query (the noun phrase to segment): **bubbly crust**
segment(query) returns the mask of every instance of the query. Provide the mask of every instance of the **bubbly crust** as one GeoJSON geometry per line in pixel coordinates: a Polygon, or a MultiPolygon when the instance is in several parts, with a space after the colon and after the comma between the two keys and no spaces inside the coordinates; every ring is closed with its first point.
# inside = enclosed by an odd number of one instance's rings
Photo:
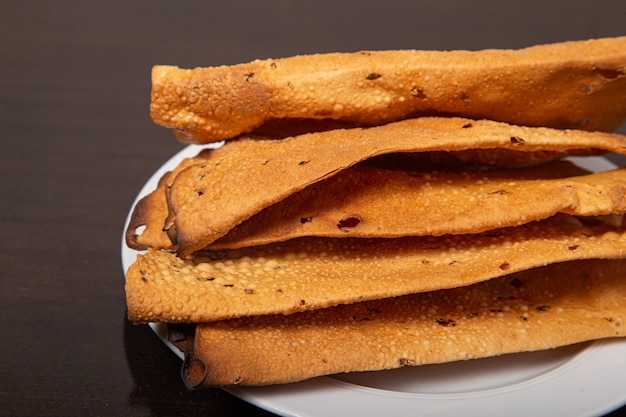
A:
{"type": "Polygon", "coordinates": [[[613,223],[602,218],[588,219],[598,223],[587,226],[571,215],[559,215],[543,221],[479,234],[432,237],[411,237],[391,239],[341,239],[309,238],[297,239],[279,244],[222,252],[209,251],[197,253],[186,259],[180,259],[174,253],[151,250],[138,256],[137,261],[127,270],[126,293],[129,319],[134,322],[205,322],[252,315],[290,313],[373,299],[462,286],[550,263],[589,258],[617,258],[626,256],[626,235],[620,222],[613,223]]]}
{"type": "Polygon", "coordinates": [[[546,218],[560,212],[583,216],[596,216],[626,212],[626,168],[571,178],[562,178],[568,174],[576,176],[577,169],[570,165],[550,164],[526,169],[487,171],[472,171],[457,173],[412,173],[357,167],[349,168],[326,180],[306,188],[267,208],[237,226],[226,235],[210,245],[211,249],[236,248],[268,244],[305,236],[315,236],[333,238],[355,237],[364,238],[395,238],[403,236],[433,236],[478,233],[499,228],[515,226],[546,218]]]}
{"type": "Polygon", "coordinates": [[[370,51],[309,55],[278,59],[259,60],[244,64],[206,68],[184,69],[172,66],[155,66],[152,72],[151,117],[157,123],[175,130],[180,141],[191,143],[205,143],[227,139],[258,129],[269,122],[296,120],[300,123],[307,120],[336,120],[347,126],[372,126],[416,116],[457,116],[479,119],[484,118],[522,125],[609,131],[619,126],[626,116],[626,36],[542,45],[516,50],[450,51],[370,51]]]}
{"type": "Polygon", "coordinates": [[[244,138],[229,142],[214,151],[206,163],[193,165],[183,170],[176,176],[169,193],[169,207],[175,230],[179,256],[184,257],[207,246],[223,236],[235,226],[265,208],[309,186],[329,177],[359,162],[375,156],[397,152],[454,151],[468,149],[508,149],[528,152],[539,151],[557,151],[565,149],[596,148],[626,154],[626,136],[608,133],[523,127],[485,120],[477,121],[459,118],[417,118],[370,128],[341,129],[302,135],[281,140],[252,140],[244,138]]]}
{"type": "Polygon", "coordinates": [[[150,114],[154,122],[173,129],[180,142],[207,143],[228,139],[224,145],[185,160],[161,178],[156,189],[136,204],[126,231],[127,245],[142,252],[127,270],[125,288],[129,319],[134,323],[169,322],[172,340],[186,355],[182,375],[188,388],[286,383],[332,373],[389,369],[551,348],[594,339],[626,336],[626,225],[626,168],[591,175],[563,162],[525,168],[469,172],[471,164],[502,166],[544,162],[572,154],[589,155],[605,152],[626,153],[626,135],[606,133],[626,120],[626,36],[537,46],[516,50],[450,51],[369,51],[301,56],[210,68],[183,69],[171,66],[153,67],[150,114]],[[398,162],[398,153],[414,168],[393,171],[381,168],[398,162]],[[442,172],[432,172],[432,166],[444,167],[442,172]]]}
{"type": "Polygon", "coordinates": [[[578,261],[551,265],[509,275],[467,287],[444,290],[365,302],[285,316],[262,316],[199,324],[187,339],[179,337],[176,344],[186,352],[183,379],[189,389],[213,386],[260,385],[291,382],[333,373],[390,369],[404,366],[438,363],[499,355],[508,353],[548,349],[599,338],[626,336],[626,260],[610,261],[578,261]]]}

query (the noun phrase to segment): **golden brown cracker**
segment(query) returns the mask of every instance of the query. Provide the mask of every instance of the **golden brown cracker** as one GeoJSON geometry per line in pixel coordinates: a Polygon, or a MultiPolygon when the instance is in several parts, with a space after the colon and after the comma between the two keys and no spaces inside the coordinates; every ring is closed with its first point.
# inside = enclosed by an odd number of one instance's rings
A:
{"type": "Polygon", "coordinates": [[[216,386],[259,385],[292,382],[323,375],[345,372],[378,370],[487,357],[509,353],[542,350],[600,338],[623,337],[626,333],[626,260],[609,261],[578,261],[551,265],[509,275],[466,287],[370,301],[284,316],[280,315],[249,317],[218,322],[198,324],[194,335],[185,345],[178,344],[186,350],[183,380],[189,388],[216,386]]]}
{"type": "Polygon", "coordinates": [[[460,173],[415,173],[359,167],[351,167],[328,179],[306,188],[267,208],[237,226],[226,235],[208,246],[215,249],[261,245],[306,236],[337,238],[352,237],[367,238],[479,233],[487,230],[518,225],[549,217],[559,212],[587,216],[596,216],[626,212],[626,168],[572,178],[563,178],[566,174],[580,171],[568,164],[549,164],[526,169],[464,172],[460,173]]]}
{"type": "Polygon", "coordinates": [[[527,152],[595,148],[620,153],[626,152],[626,136],[616,134],[515,126],[486,120],[478,121],[455,118],[420,118],[407,120],[376,127],[327,131],[279,140],[252,140],[243,138],[226,144],[213,152],[206,163],[189,167],[177,175],[170,189],[169,201],[175,228],[179,254],[182,258],[208,245],[224,235],[235,226],[263,209],[307,187],[365,159],[384,154],[399,152],[451,151],[469,149],[510,149],[527,152]]]}
{"type": "MultiPolygon", "coordinates": [[[[543,163],[547,163],[570,156],[596,156],[602,153],[591,149],[580,149],[565,151],[550,151],[524,152],[505,149],[472,149],[467,151],[449,152],[444,151],[438,152],[408,153],[383,155],[364,161],[363,165],[387,169],[400,170],[425,171],[436,170],[455,171],[472,170],[496,167],[503,167],[535,165],[543,163]]],[[[171,172],[165,174],[155,189],[139,200],[133,208],[128,226],[125,232],[125,240],[128,247],[137,250],[144,250],[149,247],[160,249],[175,249],[176,235],[173,225],[173,214],[169,210],[167,198],[171,184],[177,173],[195,160],[199,163],[205,160],[202,156],[197,156],[182,163],[171,172]]],[[[208,155],[211,150],[204,150],[201,155],[208,155]]]]}
{"type": "Polygon", "coordinates": [[[278,59],[259,60],[244,64],[206,68],[184,69],[172,66],[155,66],[152,71],[151,116],[156,123],[175,129],[179,140],[190,143],[206,143],[234,137],[261,127],[264,123],[293,119],[332,119],[351,125],[372,126],[416,116],[457,116],[478,119],[484,118],[522,125],[593,130],[613,130],[626,118],[626,36],[541,45],[515,50],[451,51],[368,51],[309,55],[278,59]]]}
{"type": "Polygon", "coordinates": [[[626,236],[620,224],[608,224],[597,218],[598,224],[587,226],[571,215],[559,215],[546,220],[511,228],[500,229],[482,234],[433,237],[411,237],[392,239],[353,239],[301,238],[278,244],[223,252],[215,251],[200,252],[182,260],[173,253],[152,250],[138,256],[127,272],[126,293],[129,319],[134,322],[203,322],[250,315],[290,313],[373,299],[461,286],[550,263],[589,258],[618,258],[626,255],[626,236]]]}

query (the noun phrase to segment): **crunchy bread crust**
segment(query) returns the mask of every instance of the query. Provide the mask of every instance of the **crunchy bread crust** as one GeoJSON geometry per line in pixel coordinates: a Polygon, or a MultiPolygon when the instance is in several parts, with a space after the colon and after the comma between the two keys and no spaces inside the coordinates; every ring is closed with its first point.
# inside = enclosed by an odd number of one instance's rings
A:
{"type": "Polygon", "coordinates": [[[280,315],[252,317],[197,325],[194,336],[179,338],[177,343],[186,353],[182,376],[187,387],[191,389],[214,386],[259,385],[293,382],[321,375],[345,372],[379,370],[484,357],[516,352],[542,350],[595,339],[626,336],[626,260],[610,261],[581,261],[551,265],[502,277],[467,287],[365,302],[285,316],[280,315]]]}
{"type": "Polygon", "coordinates": [[[179,256],[184,257],[205,247],[223,236],[235,226],[263,209],[309,186],[361,161],[380,155],[397,152],[451,151],[469,149],[508,149],[528,152],[539,151],[557,151],[565,149],[597,148],[618,153],[626,153],[626,136],[609,133],[522,127],[486,120],[477,121],[460,118],[417,118],[365,129],[360,128],[313,133],[280,140],[253,140],[244,138],[229,142],[211,153],[211,158],[204,164],[190,166],[176,176],[169,193],[170,214],[174,224],[179,256]]]}
{"type": "Polygon", "coordinates": [[[211,251],[195,254],[187,259],[180,259],[174,253],[151,250],[138,256],[136,262],[128,270],[126,278],[126,297],[129,319],[137,324],[154,321],[171,322],[205,322],[252,315],[290,313],[373,299],[461,286],[550,263],[592,258],[614,259],[626,256],[626,234],[621,223],[613,223],[603,218],[584,219],[588,226],[571,215],[558,215],[549,219],[520,226],[490,231],[482,234],[433,237],[411,237],[392,239],[343,239],[309,238],[297,239],[279,244],[223,252],[211,251]]]}
{"type": "Polygon", "coordinates": [[[559,212],[583,216],[608,215],[626,212],[626,168],[569,178],[564,177],[581,173],[577,168],[564,163],[523,169],[453,173],[413,173],[352,167],[312,187],[308,187],[265,209],[237,226],[226,235],[210,245],[210,249],[236,248],[261,245],[306,236],[337,238],[351,237],[368,238],[395,238],[405,236],[433,236],[478,233],[499,228],[515,226],[550,217],[559,212]]]}
{"type": "Polygon", "coordinates": [[[626,36],[534,46],[518,50],[451,51],[370,51],[324,54],[262,60],[232,66],[186,69],[170,66],[155,66],[152,72],[151,117],[158,124],[175,129],[179,140],[189,143],[205,143],[227,139],[261,128],[265,123],[292,119],[341,121],[347,126],[372,126],[416,116],[458,116],[479,119],[484,118],[522,125],[609,131],[619,126],[626,116],[626,36]]]}
{"type": "MultiPolygon", "coordinates": [[[[579,149],[564,151],[548,151],[526,152],[503,149],[478,149],[458,152],[435,152],[392,154],[370,160],[362,165],[383,169],[415,171],[459,172],[463,169],[489,169],[493,168],[535,166],[539,164],[551,165],[556,160],[569,156],[597,156],[604,152],[591,149],[579,149]]],[[[205,162],[211,150],[204,150],[197,156],[184,161],[172,171],[165,174],[154,190],[137,202],[132,212],[125,235],[126,245],[135,250],[151,248],[176,250],[176,235],[172,214],[168,206],[169,189],[176,175],[190,164],[205,162]]],[[[219,239],[215,243],[208,246],[224,245],[226,239],[219,239]]],[[[240,247],[243,245],[229,243],[227,247],[240,247]]],[[[232,234],[227,239],[233,239],[232,234]]]]}

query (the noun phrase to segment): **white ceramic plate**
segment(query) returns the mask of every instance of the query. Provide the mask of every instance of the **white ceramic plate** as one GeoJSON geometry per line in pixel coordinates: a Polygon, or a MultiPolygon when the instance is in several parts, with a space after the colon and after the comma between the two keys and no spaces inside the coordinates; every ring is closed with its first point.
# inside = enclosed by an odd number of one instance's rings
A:
{"type": "MultiPolygon", "coordinates": [[[[499,357],[444,364],[402,368],[397,370],[346,374],[316,378],[297,383],[264,387],[242,387],[228,390],[233,394],[264,409],[283,416],[321,417],[346,416],[374,417],[385,416],[535,416],[580,416],[597,416],[610,412],[626,402],[626,339],[615,339],[580,344],[547,351],[505,355],[499,357]]],[[[185,157],[194,156],[203,147],[191,145],[179,152],[154,173],[141,190],[135,202],[155,188],[160,177],[173,168],[185,157]]],[[[613,164],[602,157],[571,158],[576,163],[592,171],[602,171],[614,168],[613,164]]],[[[128,248],[122,236],[122,263],[125,272],[138,253],[128,248]]],[[[168,342],[165,326],[157,323],[151,325],[156,334],[181,358],[181,352],[168,342]]]]}

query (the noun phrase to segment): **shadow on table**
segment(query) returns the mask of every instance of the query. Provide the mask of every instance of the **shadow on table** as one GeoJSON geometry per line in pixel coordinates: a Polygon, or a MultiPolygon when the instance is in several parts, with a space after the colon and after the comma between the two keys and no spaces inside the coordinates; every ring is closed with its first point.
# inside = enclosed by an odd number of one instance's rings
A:
{"type": "Polygon", "coordinates": [[[180,378],[181,360],[166,347],[147,325],[137,326],[131,324],[124,317],[124,345],[128,366],[134,381],[134,389],[129,393],[128,402],[130,407],[142,411],[151,416],[234,416],[274,416],[269,413],[245,402],[220,389],[209,389],[197,391],[188,391],[180,378]]]}

